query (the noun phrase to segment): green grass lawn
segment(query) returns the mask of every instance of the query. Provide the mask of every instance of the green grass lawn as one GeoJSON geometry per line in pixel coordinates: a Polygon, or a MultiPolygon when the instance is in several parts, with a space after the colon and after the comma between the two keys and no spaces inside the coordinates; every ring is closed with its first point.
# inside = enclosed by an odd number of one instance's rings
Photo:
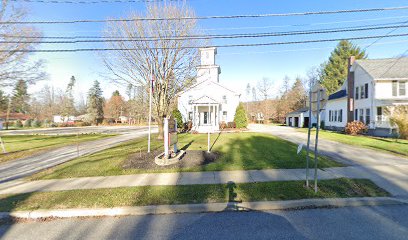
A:
{"type": "Polygon", "coordinates": [[[5,148],[7,152],[6,154],[0,154],[0,163],[3,162],[15,159],[31,156],[47,150],[80,142],[95,140],[103,138],[115,136],[114,135],[100,134],[79,134],[77,139],[77,135],[59,135],[55,136],[47,135],[11,135],[1,136],[2,139],[5,145],[5,148]]]}
{"type": "Polygon", "coordinates": [[[304,181],[290,181],[236,184],[230,185],[223,184],[201,185],[163,186],[153,186],[133,187],[106,189],[61,191],[57,192],[42,192],[12,195],[0,195],[0,211],[48,209],[87,208],[105,208],[110,207],[153,205],[176,204],[202,203],[217,202],[240,201],[262,201],[287,200],[313,198],[336,198],[359,197],[368,197],[389,196],[387,192],[377,186],[369,180],[361,179],[346,179],[341,179],[325,180],[319,181],[319,191],[316,195],[313,190],[304,188],[304,181]]]}
{"type": "MultiPolygon", "coordinates": [[[[133,169],[124,169],[122,166],[124,161],[132,154],[139,153],[139,151],[146,151],[147,140],[144,138],[125,143],[113,148],[109,149],[90,155],[78,158],[50,169],[41,172],[31,177],[31,179],[44,179],[65,178],[95,176],[105,176],[131,174],[147,172],[201,171],[243,170],[256,169],[279,168],[305,168],[306,164],[306,154],[296,155],[297,145],[271,135],[256,133],[223,133],[219,135],[215,134],[211,135],[212,150],[223,154],[217,161],[204,166],[179,169],[165,169],[155,170],[133,169]]],[[[179,134],[179,148],[190,150],[207,150],[207,134],[179,134]]],[[[326,157],[322,156],[319,159],[319,168],[327,167],[344,166],[326,157]]],[[[162,141],[155,140],[152,144],[152,149],[162,148],[162,141]]]]}
{"type": "MultiPolygon", "coordinates": [[[[318,133],[322,138],[347,144],[365,147],[378,150],[384,151],[395,154],[399,155],[408,156],[408,140],[397,139],[391,138],[385,138],[366,136],[354,136],[332,131],[323,130],[318,133]]],[[[307,128],[300,128],[296,130],[307,133],[307,128]]],[[[313,130],[313,134],[316,132],[313,130]]]]}

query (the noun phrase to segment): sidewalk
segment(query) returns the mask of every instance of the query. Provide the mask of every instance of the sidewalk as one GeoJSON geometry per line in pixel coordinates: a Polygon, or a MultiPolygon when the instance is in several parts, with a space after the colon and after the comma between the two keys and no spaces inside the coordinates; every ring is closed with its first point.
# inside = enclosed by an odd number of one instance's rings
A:
{"type": "MultiPolygon", "coordinates": [[[[266,169],[264,170],[232,171],[192,172],[160,173],[152,173],[129,175],[88,177],[78,178],[62,179],[27,181],[22,181],[18,180],[0,184],[0,194],[17,194],[33,192],[61,191],[65,190],[109,188],[143,186],[174,185],[216,184],[225,184],[231,181],[237,183],[248,183],[278,181],[305,180],[306,169],[266,169]]],[[[355,178],[364,178],[369,179],[395,196],[408,196],[408,177],[405,172],[408,172],[408,164],[395,167],[389,166],[377,166],[368,168],[360,166],[339,167],[335,168],[318,169],[318,179],[355,178]],[[381,177],[381,175],[388,175],[388,179],[381,177]]],[[[313,179],[313,168],[310,171],[310,179],[313,179]]]]}

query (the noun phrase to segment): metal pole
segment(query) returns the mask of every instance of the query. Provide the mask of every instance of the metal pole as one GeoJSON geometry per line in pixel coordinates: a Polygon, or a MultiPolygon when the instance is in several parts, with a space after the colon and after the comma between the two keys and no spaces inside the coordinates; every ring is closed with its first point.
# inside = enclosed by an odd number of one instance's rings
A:
{"type": "Polygon", "coordinates": [[[151,70],[151,78],[149,82],[149,111],[148,128],[148,153],[150,153],[151,137],[151,120],[152,102],[152,94],[153,74],[153,70],[151,70]]]}
{"type": "Polygon", "coordinates": [[[314,165],[315,169],[314,176],[314,189],[316,194],[317,192],[317,171],[318,145],[318,137],[320,125],[320,93],[321,89],[319,88],[317,92],[317,116],[316,131],[315,146],[314,155],[315,153],[314,160],[314,165]]]}
{"type": "Polygon", "coordinates": [[[168,157],[169,153],[169,130],[168,119],[166,118],[164,118],[164,145],[165,157],[168,157]]]}
{"type": "Polygon", "coordinates": [[[309,86],[309,114],[308,131],[307,148],[307,152],[306,161],[307,159],[306,166],[306,186],[308,189],[309,185],[309,171],[310,153],[310,138],[311,134],[312,118],[312,85],[310,81],[309,86]]]}

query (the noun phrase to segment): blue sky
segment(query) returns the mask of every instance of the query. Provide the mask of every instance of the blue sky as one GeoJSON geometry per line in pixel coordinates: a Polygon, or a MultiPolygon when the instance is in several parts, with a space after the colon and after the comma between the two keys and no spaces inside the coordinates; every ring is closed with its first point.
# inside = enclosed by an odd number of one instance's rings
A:
{"type": "MultiPolygon", "coordinates": [[[[264,77],[270,78],[274,83],[275,91],[280,87],[282,79],[286,75],[292,78],[305,75],[308,69],[325,61],[336,44],[335,42],[326,43],[238,48],[218,48],[217,64],[221,66],[222,71],[220,82],[243,93],[248,82],[252,85],[264,77]]],[[[285,31],[353,26],[408,21],[408,10],[396,11],[310,16],[258,18],[254,19],[236,19],[200,20],[199,25],[206,33],[213,34],[247,33],[285,31]]],[[[373,1],[363,0],[321,1],[231,0],[191,0],[187,3],[195,10],[197,16],[300,12],[363,8],[388,7],[403,6],[408,5],[408,1],[373,1]]],[[[114,86],[99,75],[105,71],[96,53],[51,53],[49,54],[35,54],[33,58],[41,58],[47,60],[47,70],[50,75],[49,81],[44,81],[31,88],[32,92],[36,91],[44,84],[54,85],[64,89],[72,74],[77,78],[77,91],[85,93],[95,79],[100,80],[106,96],[110,96],[111,92],[118,87],[114,86]]],[[[30,11],[29,20],[51,20],[104,19],[111,17],[124,17],[131,11],[143,13],[145,9],[145,3],[59,4],[23,3],[30,11]]],[[[386,34],[390,29],[372,31],[304,36],[272,37],[268,38],[216,40],[211,43],[215,45],[242,43],[254,43],[348,37],[386,34]]],[[[104,24],[96,23],[88,24],[54,25],[37,25],[46,36],[99,35],[104,28],[104,24]]],[[[381,58],[394,57],[408,49],[408,37],[384,38],[367,50],[369,58],[381,58]]],[[[94,44],[85,44],[57,46],[43,44],[38,47],[44,49],[94,47],[102,47],[94,44]]],[[[374,41],[374,39],[354,41],[359,45],[364,46],[374,41]]],[[[397,29],[394,33],[408,33],[407,28],[397,29]]]]}

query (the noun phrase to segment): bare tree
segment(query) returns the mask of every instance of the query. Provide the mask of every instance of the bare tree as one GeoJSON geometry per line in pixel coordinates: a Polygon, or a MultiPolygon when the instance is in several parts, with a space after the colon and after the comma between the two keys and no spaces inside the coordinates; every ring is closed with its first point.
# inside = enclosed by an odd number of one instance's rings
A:
{"type": "Polygon", "coordinates": [[[258,81],[257,86],[258,91],[263,95],[264,99],[264,100],[268,99],[269,95],[270,95],[270,91],[272,87],[272,83],[270,79],[265,77],[261,79],[263,80],[258,81]]]}
{"type": "MultiPolygon", "coordinates": [[[[163,20],[159,21],[149,21],[111,22],[106,26],[105,36],[115,38],[123,38],[132,39],[132,41],[113,41],[109,43],[109,47],[114,48],[126,49],[127,50],[116,51],[109,55],[104,55],[104,61],[105,65],[112,75],[112,81],[126,85],[131,84],[134,86],[143,86],[147,94],[149,91],[149,85],[152,78],[154,79],[153,93],[153,100],[154,108],[153,113],[159,127],[159,139],[163,134],[163,117],[169,116],[176,101],[176,94],[192,84],[196,75],[196,71],[195,67],[198,65],[199,55],[197,47],[204,44],[199,40],[187,37],[198,34],[195,19],[185,19],[185,17],[194,17],[194,11],[184,5],[170,4],[166,3],[162,5],[153,4],[147,7],[146,18],[159,18],[163,20]]],[[[143,17],[132,12],[129,18],[136,19],[143,17]]]]}
{"type": "Polygon", "coordinates": [[[35,45],[32,41],[24,39],[24,41],[20,40],[23,35],[26,39],[41,38],[41,33],[36,29],[27,25],[7,24],[7,22],[14,22],[23,20],[27,15],[23,8],[16,8],[6,0],[1,0],[0,13],[0,21],[4,23],[0,25],[0,39],[5,42],[10,42],[8,43],[0,43],[0,50],[7,50],[4,52],[0,52],[0,87],[7,87],[13,85],[18,80],[23,80],[28,83],[30,83],[44,79],[47,75],[42,71],[43,61],[30,62],[28,58],[30,52],[18,52],[22,50],[30,50],[34,49],[35,45]]]}

